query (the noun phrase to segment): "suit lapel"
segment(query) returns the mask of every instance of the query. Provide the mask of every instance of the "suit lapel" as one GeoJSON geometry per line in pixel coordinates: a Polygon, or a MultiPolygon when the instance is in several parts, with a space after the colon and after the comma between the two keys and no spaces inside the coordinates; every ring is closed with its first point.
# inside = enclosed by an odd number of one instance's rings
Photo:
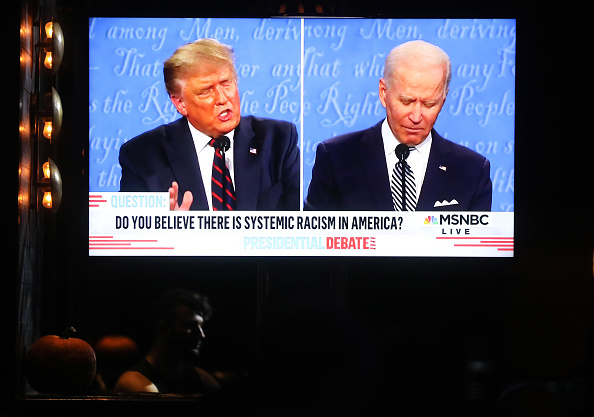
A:
{"type": "Polygon", "coordinates": [[[192,192],[193,196],[192,210],[208,210],[208,203],[206,197],[194,144],[188,125],[187,119],[184,117],[176,122],[167,125],[167,140],[165,144],[165,148],[170,164],[175,179],[179,185],[179,194],[178,199],[181,204],[184,192],[188,190],[192,192]]]}
{"type": "Polygon", "coordinates": [[[251,125],[251,117],[247,116],[241,118],[238,126],[235,131],[234,137],[233,150],[234,176],[238,210],[256,210],[260,188],[260,181],[261,161],[263,149],[257,145],[254,141],[257,139],[251,125]],[[250,147],[254,147],[256,145],[257,153],[250,152],[250,147]]]}
{"type": "Polygon", "coordinates": [[[362,150],[359,154],[359,159],[370,191],[375,201],[375,206],[379,210],[393,210],[393,204],[391,195],[389,179],[387,175],[387,168],[384,151],[383,141],[381,133],[381,129],[382,121],[365,132],[361,139],[362,150]]]}
{"type": "Polygon", "coordinates": [[[432,143],[426,171],[416,210],[421,211],[434,210],[434,204],[440,197],[443,192],[444,182],[446,180],[449,151],[445,145],[445,140],[432,129],[432,143]]]}

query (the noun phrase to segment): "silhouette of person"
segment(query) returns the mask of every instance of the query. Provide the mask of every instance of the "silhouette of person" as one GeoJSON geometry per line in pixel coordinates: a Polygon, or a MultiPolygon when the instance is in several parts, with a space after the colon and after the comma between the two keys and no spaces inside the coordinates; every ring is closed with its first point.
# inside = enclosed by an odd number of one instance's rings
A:
{"type": "Polygon", "coordinates": [[[205,338],[203,327],[204,323],[211,318],[212,309],[206,296],[182,289],[175,289],[167,292],[157,299],[151,306],[151,321],[154,327],[154,339],[146,356],[138,363],[120,376],[114,390],[121,393],[142,392],[164,393],[209,394],[216,392],[220,388],[216,379],[207,372],[195,365],[198,357],[201,345],[205,338]]]}
{"type": "Polygon", "coordinates": [[[494,416],[499,417],[560,417],[560,409],[559,400],[555,394],[540,383],[534,382],[521,382],[510,386],[502,393],[496,406],[494,416]]]}

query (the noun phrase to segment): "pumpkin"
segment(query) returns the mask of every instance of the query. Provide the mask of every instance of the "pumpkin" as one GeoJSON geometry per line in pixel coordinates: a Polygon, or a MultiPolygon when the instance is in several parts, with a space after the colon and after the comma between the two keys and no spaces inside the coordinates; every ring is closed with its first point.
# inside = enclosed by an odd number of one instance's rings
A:
{"type": "Polygon", "coordinates": [[[27,352],[25,360],[25,374],[31,387],[41,393],[78,394],[84,393],[91,385],[95,377],[96,367],[96,358],[94,350],[87,342],[71,336],[77,331],[71,326],[59,336],[53,335],[47,335],[40,338],[31,345],[27,352]]]}
{"type": "Polygon", "coordinates": [[[94,350],[97,356],[98,364],[103,368],[118,368],[127,367],[133,364],[137,359],[139,349],[135,341],[128,336],[116,334],[109,334],[100,338],[94,345],[94,350]]]}
{"type": "Polygon", "coordinates": [[[109,334],[102,337],[93,345],[97,359],[97,368],[96,383],[99,389],[103,391],[112,391],[120,375],[135,363],[139,358],[139,350],[136,342],[127,336],[115,334],[109,334]]]}

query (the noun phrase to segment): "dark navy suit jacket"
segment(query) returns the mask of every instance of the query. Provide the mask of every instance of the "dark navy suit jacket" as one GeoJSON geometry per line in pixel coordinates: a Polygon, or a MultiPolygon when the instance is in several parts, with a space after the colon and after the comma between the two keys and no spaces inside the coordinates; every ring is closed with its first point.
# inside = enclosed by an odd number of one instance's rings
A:
{"type": "MultiPolygon", "coordinates": [[[[233,153],[235,186],[238,210],[300,210],[300,158],[295,125],[289,122],[246,116],[241,118],[234,134],[233,153]]],[[[166,192],[175,180],[179,186],[178,202],[182,201],[184,192],[190,190],[194,196],[191,210],[209,210],[194,144],[186,117],[182,117],[174,122],[157,127],[134,138],[122,145],[119,157],[122,173],[120,184],[120,191],[133,191],[166,192]]]]}
{"type": "MultiPolygon", "coordinates": [[[[312,177],[304,207],[307,210],[394,210],[387,169],[380,123],[368,129],[339,136],[320,143],[317,148],[312,177]]],[[[418,211],[446,210],[465,211],[491,211],[492,187],[490,176],[490,163],[485,157],[467,148],[445,139],[432,130],[432,143],[426,172],[416,209],[418,211]]]]}

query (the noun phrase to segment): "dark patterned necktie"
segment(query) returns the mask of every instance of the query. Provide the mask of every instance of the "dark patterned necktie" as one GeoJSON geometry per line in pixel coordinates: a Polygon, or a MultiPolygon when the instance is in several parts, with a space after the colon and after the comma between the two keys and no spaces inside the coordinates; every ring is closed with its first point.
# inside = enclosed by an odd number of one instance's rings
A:
{"type": "Polygon", "coordinates": [[[208,143],[215,148],[212,171],[212,205],[214,211],[227,210],[236,210],[236,197],[229,171],[225,163],[225,159],[224,154],[229,145],[229,139],[224,136],[216,139],[213,139],[208,143]]]}
{"type": "MultiPolygon", "coordinates": [[[[406,161],[409,152],[396,153],[399,160],[394,167],[391,180],[391,188],[393,204],[396,211],[414,211],[416,206],[416,188],[414,175],[410,166],[406,161]],[[403,164],[404,166],[404,176],[405,180],[403,182],[403,164]]],[[[409,151],[414,149],[414,147],[409,147],[409,151]]]]}

